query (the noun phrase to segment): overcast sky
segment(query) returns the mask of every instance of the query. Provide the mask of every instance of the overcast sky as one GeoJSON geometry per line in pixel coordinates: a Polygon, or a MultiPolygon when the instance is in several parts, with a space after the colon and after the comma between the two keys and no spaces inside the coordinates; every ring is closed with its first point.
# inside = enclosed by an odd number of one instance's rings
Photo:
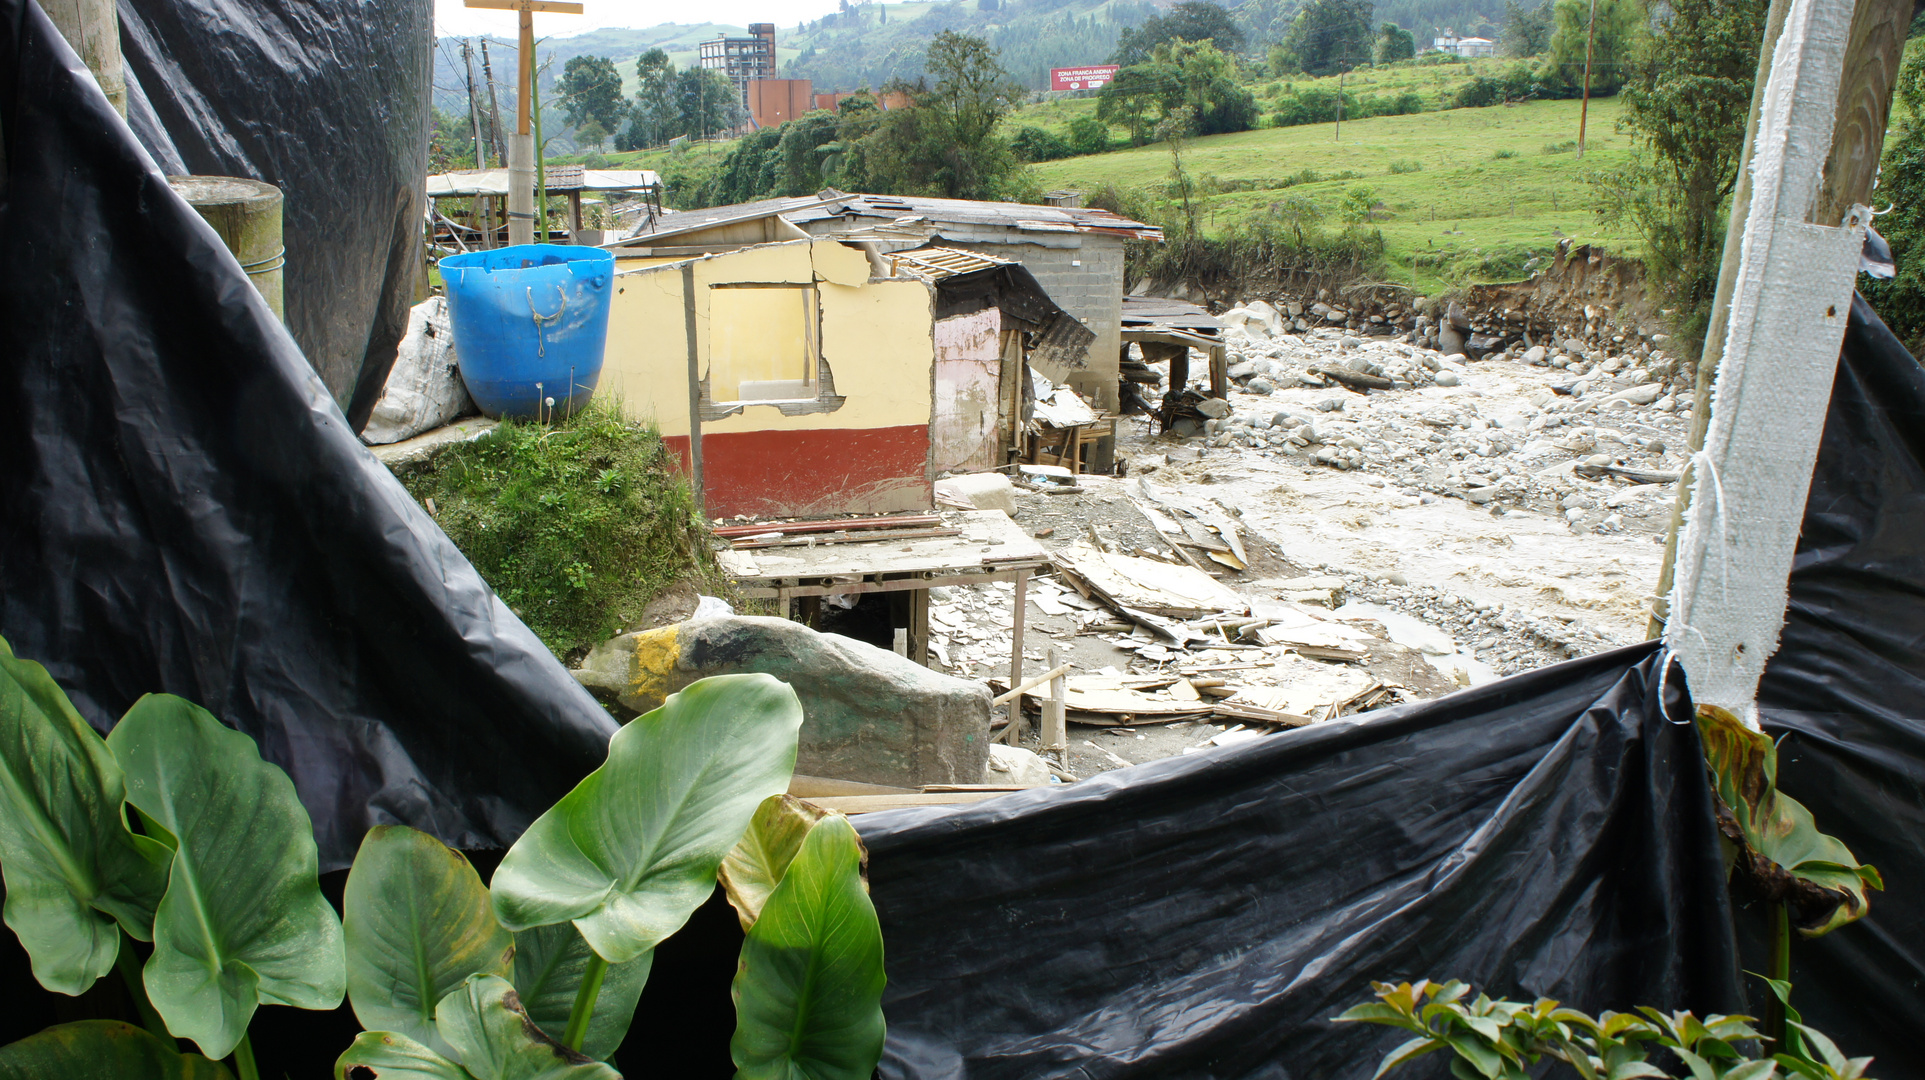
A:
{"type": "MultiPolygon", "coordinates": [[[[699,4],[667,3],[662,0],[584,0],[584,15],[536,13],[535,32],[541,37],[558,37],[595,29],[618,27],[644,28],[667,22],[717,22],[742,26],[752,21],[771,22],[784,29],[814,19],[838,9],[838,0],[701,0],[699,4]]],[[[462,0],[435,0],[436,32],[442,35],[494,35],[511,38],[517,33],[518,17],[514,12],[465,8],[462,0]]]]}

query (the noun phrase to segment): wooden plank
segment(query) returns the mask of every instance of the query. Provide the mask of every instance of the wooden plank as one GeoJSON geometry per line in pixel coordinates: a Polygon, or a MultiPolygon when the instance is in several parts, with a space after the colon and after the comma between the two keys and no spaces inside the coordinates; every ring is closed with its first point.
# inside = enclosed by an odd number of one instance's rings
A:
{"type": "Polygon", "coordinates": [[[916,789],[796,774],[792,776],[787,792],[799,798],[843,796],[914,794],[916,789]]]}
{"type": "Polygon", "coordinates": [[[1074,668],[1072,664],[1060,664],[1041,674],[1031,677],[1018,686],[992,699],[991,706],[996,707],[1007,703],[1027,692],[1068,672],[1074,668]]]}
{"type": "Polygon", "coordinates": [[[817,797],[806,800],[816,805],[852,816],[865,813],[908,808],[967,804],[979,802],[1009,793],[1001,791],[964,791],[947,793],[817,797]]]}
{"type": "Polygon", "coordinates": [[[1067,768],[1067,726],[1065,706],[1065,676],[1071,665],[1061,663],[1060,650],[1052,646],[1048,651],[1048,660],[1054,674],[1050,681],[1051,689],[1050,696],[1043,709],[1041,737],[1042,754],[1046,759],[1054,756],[1056,766],[1067,768]]]}
{"type": "Polygon", "coordinates": [[[545,12],[575,14],[583,14],[583,4],[561,0],[464,0],[464,7],[527,12],[545,12]]]}
{"type": "Polygon", "coordinates": [[[944,524],[940,515],[926,514],[922,515],[903,515],[800,522],[775,522],[718,527],[711,531],[718,537],[729,538],[758,535],[771,532],[781,532],[786,535],[853,530],[938,526],[944,524]]]}
{"type": "Polygon", "coordinates": [[[730,545],[731,550],[748,550],[781,547],[808,547],[814,545],[868,542],[879,543],[904,540],[923,539],[961,535],[961,529],[926,529],[884,533],[875,532],[846,536],[812,534],[800,537],[754,541],[733,541],[730,545]]]}
{"type": "Polygon", "coordinates": [[[1830,154],[1824,167],[1820,190],[1808,220],[1814,224],[1837,227],[1856,204],[1871,204],[1907,35],[1914,13],[1913,0],[1858,0],[1846,45],[1845,68],[1834,117],[1830,154]]]}

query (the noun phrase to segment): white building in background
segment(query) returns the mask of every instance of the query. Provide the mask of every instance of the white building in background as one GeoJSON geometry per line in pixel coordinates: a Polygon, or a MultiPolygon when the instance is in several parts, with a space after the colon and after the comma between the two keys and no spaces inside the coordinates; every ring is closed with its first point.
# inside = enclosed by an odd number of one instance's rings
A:
{"type": "Polygon", "coordinates": [[[1492,57],[1496,55],[1496,43],[1490,39],[1478,37],[1459,37],[1453,30],[1446,28],[1442,36],[1434,38],[1433,45],[1434,50],[1450,53],[1465,58],[1492,57]]]}

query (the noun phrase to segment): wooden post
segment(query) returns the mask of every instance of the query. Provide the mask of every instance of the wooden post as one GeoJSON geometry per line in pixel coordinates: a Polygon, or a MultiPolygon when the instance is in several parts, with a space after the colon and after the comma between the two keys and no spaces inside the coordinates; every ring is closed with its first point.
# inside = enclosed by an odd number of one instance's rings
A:
{"type": "Polygon", "coordinates": [[[1713,391],[1713,410],[1697,477],[1704,488],[1693,501],[1681,536],[1664,640],[1685,666],[1696,699],[1733,710],[1755,723],[1755,689],[1765,663],[1777,646],[1785,615],[1787,584],[1825,414],[1811,404],[1828,400],[1854,288],[1864,229],[1842,221],[1809,221],[1819,207],[1815,196],[1829,172],[1837,104],[1850,91],[1843,76],[1857,12],[1852,0],[1791,0],[1773,56],[1758,122],[1753,182],[1724,348],[1713,391]]]}
{"type": "Polygon", "coordinates": [[[1580,128],[1575,157],[1581,160],[1585,148],[1588,102],[1590,94],[1592,61],[1595,36],[1596,0],[1590,0],[1585,63],[1583,71],[1582,97],[1580,115],[1580,128]]]}
{"type": "Polygon", "coordinates": [[[684,304],[689,420],[690,424],[689,447],[692,492],[699,512],[706,514],[702,448],[701,388],[696,305],[696,285],[693,262],[684,262],[681,276],[684,304]]]}
{"type": "Polygon", "coordinates": [[[115,0],[42,0],[41,5],[68,43],[86,64],[114,108],[125,118],[127,112],[127,96],[115,0]]]}
{"type": "Polygon", "coordinates": [[[283,269],[285,262],[282,221],[283,193],[272,185],[250,179],[212,176],[168,177],[170,186],[202,216],[219,236],[278,318],[285,320],[283,301],[283,269]]]}
{"type": "Polygon", "coordinates": [[[464,0],[465,7],[517,11],[519,27],[516,132],[510,141],[508,157],[509,179],[508,207],[509,243],[515,245],[531,243],[534,238],[534,214],[536,151],[531,123],[531,104],[533,100],[534,59],[533,13],[537,11],[582,14],[582,4],[560,0],[464,0]]]}
{"type": "Polygon", "coordinates": [[[1017,571],[1014,587],[1012,626],[1012,649],[1010,679],[1011,687],[1021,682],[1022,674],[1024,634],[1026,617],[1027,589],[1030,571],[1026,569],[1017,571]]]}
{"type": "MultiPolygon", "coordinates": [[[[1066,677],[1059,674],[1050,681],[1050,697],[1044,707],[1041,731],[1043,756],[1047,758],[1053,756],[1058,767],[1067,769],[1066,691],[1066,677]]],[[[1048,669],[1054,671],[1063,667],[1059,649],[1052,646],[1048,651],[1048,669]]]]}
{"type": "MultiPolygon", "coordinates": [[[[1853,203],[1869,204],[1911,10],[1907,0],[1863,0],[1855,10],[1848,45],[1848,78],[1841,87],[1830,153],[1811,222],[1840,221],[1853,203]]],[[[1752,197],[1751,163],[1757,138],[1760,111],[1777,43],[1791,5],[1790,0],[1771,0],[1760,54],[1737,181],[1734,189],[1718,282],[1696,375],[1688,450],[1694,454],[1703,447],[1710,421],[1712,384],[1725,349],[1733,291],[1737,283],[1743,235],[1752,197]]],[[[1694,491],[1694,465],[1687,463],[1680,481],[1648,631],[1649,638],[1662,636],[1668,615],[1678,542],[1694,491]]]]}
{"type": "Polygon", "coordinates": [[[582,192],[579,188],[570,192],[568,196],[570,207],[570,224],[571,240],[573,235],[582,231],[582,192]]]}
{"type": "Polygon", "coordinates": [[[929,663],[929,629],[930,595],[928,589],[918,589],[909,591],[908,657],[918,664],[927,667],[929,663]]]}

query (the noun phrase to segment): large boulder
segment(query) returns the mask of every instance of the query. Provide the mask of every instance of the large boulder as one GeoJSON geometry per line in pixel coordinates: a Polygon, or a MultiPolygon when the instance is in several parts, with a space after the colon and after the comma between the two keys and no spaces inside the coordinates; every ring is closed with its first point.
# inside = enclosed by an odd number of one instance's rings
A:
{"type": "Polygon", "coordinates": [[[640,713],[657,708],[669,694],[710,675],[756,672],[773,675],[794,687],[805,711],[796,772],[806,775],[904,787],[982,782],[990,732],[990,693],[980,684],[940,674],[882,648],[778,618],[736,616],[693,620],[671,626],[621,635],[594,648],[574,675],[592,693],[640,713]]]}

